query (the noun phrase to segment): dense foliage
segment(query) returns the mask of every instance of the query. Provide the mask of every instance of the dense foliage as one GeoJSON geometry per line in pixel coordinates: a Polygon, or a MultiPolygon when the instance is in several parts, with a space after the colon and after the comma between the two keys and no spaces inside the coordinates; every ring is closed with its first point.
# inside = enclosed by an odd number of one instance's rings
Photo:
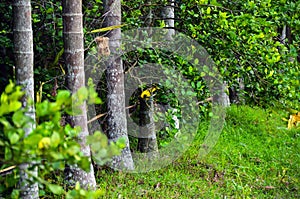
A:
{"type": "MultiPolygon", "coordinates": [[[[256,104],[264,106],[274,105],[293,106],[297,108],[299,100],[299,41],[299,14],[300,4],[296,1],[273,1],[269,0],[253,1],[210,1],[206,0],[194,1],[184,1],[176,2],[175,9],[175,29],[188,35],[193,38],[203,46],[213,58],[216,64],[231,90],[244,93],[244,97],[247,103],[256,104]],[[288,30],[286,36],[282,39],[282,30],[285,25],[288,30]],[[239,91],[239,85],[242,79],[245,88],[239,91]]],[[[143,22],[144,18],[149,12],[153,13],[153,26],[163,26],[163,21],[158,10],[163,6],[163,3],[151,1],[151,4],[146,3],[147,6],[142,6],[134,1],[124,3],[124,22],[130,24],[130,28],[146,25],[143,22]]],[[[186,71],[189,75],[198,76],[190,71],[186,71]]],[[[199,82],[197,77],[195,83],[199,82]]]]}
{"type": "MultiPolygon", "coordinates": [[[[195,40],[204,47],[211,56],[229,88],[230,97],[234,98],[236,92],[242,98],[236,102],[267,107],[274,106],[299,110],[300,88],[300,2],[296,0],[256,0],[236,1],[226,0],[222,1],[212,0],[176,0],[174,5],[175,11],[175,29],[195,40]]],[[[37,181],[54,193],[64,193],[71,198],[77,197],[81,194],[101,194],[85,192],[77,186],[73,191],[67,192],[54,184],[63,180],[52,177],[64,169],[64,161],[77,164],[84,169],[88,169],[89,161],[81,155],[79,145],[74,140],[79,130],[68,125],[63,127],[60,123],[63,112],[71,114],[72,96],[68,91],[64,91],[66,71],[62,57],[63,53],[63,39],[62,8],[61,1],[40,0],[42,1],[32,1],[32,9],[34,44],[34,63],[37,123],[33,134],[25,138],[23,128],[32,121],[27,117],[18,100],[24,95],[20,88],[8,83],[10,79],[14,79],[14,73],[12,17],[12,10],[11,1],[0,2],[0,11],[2,15],[0,19],[0,93],[5,92],[1,95],[0,114],[1,129],[0,134],[0,169],[18,165],[30,158],[39,168],[41,172],[37,181]]],[[[194,90],[198,100],[205,102],[199,104],[201,115],[209,117],[210,103],[203,100],[210,98],[210,93],[203,80],[201,75],[185,58],[169,52],[144,49],[143,51],[131,52],[123,56],[125,72],[132,66],[139,66],[145,63],[154,63],[171,66],[182,73],[194,90]]],[[[159,1],[130,0],[122,2],[122,20],[125,25],[121,30],[128,30],[141,27],[165,27],[164,19],[161,13],[162,8],[166,5],[167,0],[159,1]]],[[[83,0],[85,51],[86,56],[91,52],[96,52],[94,38],[99,35],[103,36],[107,32],[91,33],[91,31],[102,27],[105,16],[102,0],[83,0]]],[[[106,137],[99,133],[95,133],[88,140],[95,155],[94,161],[103,164],[124,145],[122,141],[108,146],[106,137]]],[[[15,187],[18,177],[16,168],[13,175],[6,175],[0,181],[0,195],[10,193],[15,187]]],[[[161,89],[156,96],[158,102],[168,104],[180,109],[176,99],[168,89],[161,89]]],[[[75,98],[83,100],[99,101],[92,90],[82,88],[75,98]]],[[[159,135],[159,143],[162,148],[169,143],[176,132],[167,133],[163,130],[159,135]]],[[[270,171],[276,180],[280,181],[278,186],[284,189],[283,182],[285,176],[275,176],[274,172],[270,171]]],[[[296,173],[288,182],[297,188],[286,188],[299,190],[296,184],[296,173]]],[[[281,168],[279,172],[283,175],[286,164],[280,163],[281,168]]],[[[103,114],[106,110],[103,105],[97,114],[103,114]]],[[[247,187],[241,191],[235,187],[239,191],[251,192],[251,187],[247,187]]],[[[15,190],[11,196],[17,198],[19,192],[15,190]]],[[[285,138],[287,143],[293,142],[285,138]]],[[[227,158],[225,153],[221,158],[227,158]]],[[[41,196],[45,193],[42,188],[41,196]]],[[[300,135],[291,133],[295,137],[300,135]]],[[[105,94],[100,97],[105,99],[105,94]]],[[[235,122],[233,117],[230,122],[235,122]]],[[[268,185],[262,182],[262,186],[268,185]]],[[[238,186],[234,184],[229,186],[238,186]]]]}
{"type": "MultiPolygon", "coordinates": [[[[296,1],[287,0],[275,1],[268,0],[250,1],[210,1],[206,0],[190,1],[175,1],[175,29],[191,37],[201,44],[213,58],[216,64],[231,90],[242,92],[246,102],[265,106],[274,105],[280,105],[298,108],[299,90],[299,25],[300,21],[299,16],[300,4],[296,1]],[[283,41],[282,32],[285,25],[287,29],[286,35],[283,41]],[[239,90],[240,80],[244,85],[244,90],[239,90]]],[[[33,1],[33,22],[35,50],[35,73],[36,89],[43,85],[44,97],[51,98],[50,91],[55,86],[54,77],[58,79],[58,86],[64,89],[64,81],[65,69],[61,59],[62,41],[62,20],[61,16],[62,10],[60,1],[48,1],[44,0],[37,2],[33,1]]],[[[160,12],[166,2],[156,1],[124,1],[122,7],[122,19],[126,25],[122,30],[148,26],[155,26],[164,27],[164,22],[160,12]]],[[[93,46],[93,40],[97,35],[105,33],[90,34],[90,31],[100,28],[104,19],[102,1],[98,0],[90,0],[83,3],[85,43],[87,54],[93,46]]],[[[0,40],[1,44],[2,68],[9,66],[7,70],[12,71],[12,35],[11,6],[6,2],[2,2],[0,6],[2,12],[0,40]]],[[[185,69],[193,83],[203,90],[204,88],[198,83],[201,78],[191,70],[185,69]]],[[[172,64],[168,58],[162,57],[167,64],[172,64]]],[[[199,92],[199,99],[204,98],[203,93],[199,92]]],[[[156,56],[153,52],[148,51],[149,56],[156,56]]],[[[180,61],[174,64],[180,65],[180,61]]],[[[130,60],[131,56],[125,58],[130,60]]]]}

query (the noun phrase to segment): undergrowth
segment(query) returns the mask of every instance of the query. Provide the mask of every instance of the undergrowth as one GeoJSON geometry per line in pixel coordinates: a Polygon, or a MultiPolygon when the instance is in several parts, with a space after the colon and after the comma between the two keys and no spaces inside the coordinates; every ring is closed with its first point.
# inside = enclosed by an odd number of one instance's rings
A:
{"type": "Polygon", "coordinates": [[[222,198],[300,198],[299,187],[300,173],[300,152],[299,154],[300,142],[299,140],[300,134],[299,130],[286,130],[286,123],[281,118],[286,116],[285,112],[274,110],[266,110],[244,106],[241,107],[233,106],[227,110],[226,122],[217,144],[211,152],[202,159],[198,158],[200,147],[210,122],[204,122],[199,125],[198,133],[191,147],[178,159],[168,166],[159,170],[146,173],[139,173],[133,174],[116,171],[109,169],[103,169],[96,171],[99,186],[105,190],[104,198],[222,198]]]}

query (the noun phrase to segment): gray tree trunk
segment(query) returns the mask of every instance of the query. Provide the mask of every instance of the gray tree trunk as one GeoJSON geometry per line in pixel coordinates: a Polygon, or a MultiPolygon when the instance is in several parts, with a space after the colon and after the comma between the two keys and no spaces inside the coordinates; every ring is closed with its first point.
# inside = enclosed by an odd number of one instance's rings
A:
{"type": "MultiPolygon", "coordinates": [[[[116,29],[109,32],[107,36],[109,39],[109,45],[111,53],[111,57],[107,60],[107,68],[106,72],[107,78],[107,86],[108,90],[107,101],[107,108],[108,112],[107,119],[108,127],[107,131],[109,140],[114,142],[120,138],[124,138],[126,141],[126,147],[122,151],[121,156],[115,156],[110,163],[112,167],[118,169],[133,170],[134,168],[132,156],[130,151],[127,130],[127,124],[125,108],[124,78],[123,68],[122,61],[120,56],[121,38],[121,29],[116,29]]],[[[104,0],[105,20],[105,26],[121,25],[121,4],[120,0],[104,0]]]]}
{"type": "MultiPolygon", "coordinates": [[[[242,77],[240,77],[236,79],[236,81],[238,84],[234,87],[229,88],[229,93],[230,103],[237,104],[244,104],[245,102],[245,96],[244,91],[245,93],[245,88],[244,81],[242,77]]],[[[238,65],[237,67],[239,67],[238,65]]]]}
{"type": "Polygon", "coordinates": [[[223,84],[217,85],[216,84],[214,88],[213,88],[216,92],[214,93],[216,93],[213,97],[213,101],[217,103],[219,105],[225,107],[229,107],[230,105],[230,101],[229,97],[227,93],[228,93],[227,85],[226,82],[223,82],[223,84]]]}
{"type": "MultiPolygon", "coordinates": [[[[26,114],[32,118],[34,122],[35,120],[34,104],[29,105],[27,100],[30,99],[34,100],[34,89],[33,66],[33,37],[32,33],[31,12],[31,0],[14,0],[13,3],[13,15],[14,23],[13,27],[14,39],[14,49],[16,72],[16,79],[18,84],[23,86],[23,90],[25,91],[25,96],[22,101],[24,107],[29,106],[28,112],[26,114]]],[[[32,178],[30,175],[34,176],[38,176],[37,167],[31,168],[31,164],[24,164],[19,165],[20,173],[20,178],[19,182],[20,190],[20,194],[21,198],[28,199],[39,198],[38,187],[38,183],[31,183],[32,178]],[[27,170],[30,168],[30,171],[27,170]]],[[[35,124],[33,123],[25,129],[25,136],[29,135],[35,127],[35,124]]]]}
{"type": "Polygon", "coordinates": [[[140,98],[139,100],[140,102],[139,124],[140,128],[140,132],[138,142],[138,151],[142,152],[143,153],[148,153],[149,158],[151,158],[154,156],[158,157],[158,150],[156,134],[155,129],[155,125],[153,115],[154,111],[153,98],[151,96],[149,100],[140,98]]]}
{"type": "MultiPolygon", "coordinates": [[[[85,86],[84,61],[83,29],[82,20],[82,0],[63,0],[63,34],[65,58],[65,63],[68,71],[67,76],[67,84],[72,93],[75,93],[80,87],[85,86]]],[[[94,174],[94,169],[91,163],[89,172],[84,171],[75,165],[67,165],[65,171],[65,178],[68,184],[72,186],[78,181],[83,188],[96,189],[96,182],[94,174]]],[[[89,134],[87,124],[86,105],[85,103],[80,106],[82,114],[74,116],[68,116],[68,120],[72,126],[81,126],[81,131],[78,136],[78,141],[81,147],[81,150],[85,156],[91,157],[91,153],[89,145],[86,144],[86,138],[89,134]]]]}
{"type": "MultiPolygon", "coordinates": [[[[293,42],[292,32],[290,27],[286,25],[284,25],[281,31],[281,34],[279,38],[280,42],[286,46],[287,46],[293,42]]],[[[295,60],[295,58],[294,57],[290,57],[289,60],[290,62],[294,62],[295,60]]],[[[299,54],[299,52],[297,58],[299,62],[299,57],[300,59],[299,54]]]]}
{"type": "Polygon", "coordinates": [[[163,18],[165,23],[165,27],[168,28],[168,32],[166,36],[168,40],[171,40],[172,38],[175,34],[175,28],[174,30],[175,25],[174,21],[175,17],[174,6],[174,0],[168,0],[168,5],[164,6],[162,9],[162,18],[163,18]]]}
{"type": "MultiPolygon", "coordinates": [[[[146,27],[152,27],[153,25],[153,21],[154,15],[152,9],[152,8],[150,5],[150,7],[149,11],[145,17],[145,21],[144,22],[146,27]]],[[[151,0],[148,0],[146,3],[146,4],[151,5],[151,3],[151,0]]]]}

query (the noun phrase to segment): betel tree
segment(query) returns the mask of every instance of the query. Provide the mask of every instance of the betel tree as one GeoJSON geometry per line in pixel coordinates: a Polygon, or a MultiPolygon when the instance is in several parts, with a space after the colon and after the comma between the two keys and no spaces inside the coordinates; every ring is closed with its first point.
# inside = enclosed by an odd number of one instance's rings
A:
{"type": "MultiPolygon", "coordinates": [[[[120,156],[114,156],[111,162],[111,167],[118,169],[132,170],[134,168],[133,161],[129,146],[129,142],[127,132],[127,124],[125,108],[124,78],[123,67],[120,48],[121,48],[121,29],[119,28],[110,31],[107,35],[109,38],[109,46],[111,54],[110,58],[107,60],[106,65],[107,91],[108,91],[107,98],[107,123],[108,127],[107,131],[108,137],[111,141],[116,141],[121,138],[125,140],[126,145],[122,152],[120,156]]],[[[104,0],[104,8],[105,18],[104,23],[106,27],[110,26],[119,25],[121,24],[121,0],[104,0]]]]}
{"type": "Polygon", "coordinates": [[[165,24],[165,27],[169,29],[168,30],[167,39],[171,40],[173,35],[174,37],[175,31],[175,26],[174,28],[175,18],[175,2],[172,0],[168,0],[170,1],[167,1],[165,6],[162,7],[162,9],[161,14],[165,24]]]}
{"type": "MultiPolygon", "coordinates": [[[[31,0],[14,0],[13,3],[13,15],[14,23],[13,27],[14,41],[14,52],[16,72],[16,79],[18,84],[22,86],[25,93],[25,95],[22,100],[22,106],[28,108],[26,114],[35,122],[34,104],[33,106],[34,94],[33,64],[33,39],[31,19],[31,0]]],[[[31,183],[32,179],[37,176],[37,168],[32,166],[32,164],[28,163],[24,163],[19,165],[20,173],[20,178],[19,182],[20,190],[20,196],[25,199],[38,198],[39,196],[37,183],[31,183]]],[[[32,132],[35,127],[34,122],[29,124],[25,130],[25,136],[27,136],[32,132]]]]}
{"type": "MultiPolygon", "coordinates": [[[[67,74],[67,85],[69,90],[73,93],[77,92],[79,89],[85,85],[84,60],[83,30],[82,19],[82,0],[63,0],[63,27],[64,53],[66,67],[68,71],[67,74]]],[[[74,185],[75,182],[79,182],[82,187],[94,189],[96,186],[96,182],[93,167],[91,163],[89,172],[87,172],[75,165],[67,165],[65,171],[65,177],[69,185],[74,185]]],[[[90,157],[91,153],[89,145],[86,143],[86,139],[89,134],[87,125],[86,104],[84,103],[79,106],[81,113],[72,116],[68,116],[68,121],[73,127],[78,125],[81,129],[81,131],[78,135],[78,141],[81,147],[81,150],[85,156],[90,157]]]]}

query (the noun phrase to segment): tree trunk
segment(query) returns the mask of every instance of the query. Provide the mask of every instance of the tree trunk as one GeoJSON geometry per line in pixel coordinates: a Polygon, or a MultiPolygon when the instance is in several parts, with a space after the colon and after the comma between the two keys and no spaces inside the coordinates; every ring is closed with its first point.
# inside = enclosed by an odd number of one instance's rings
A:
{"type": "MultiPolygon", "coordinates": [[[[149,11],[146,15],[145,17],[144,15],[145,20],[144,23],[146,27],[152,27],[153,25],[153,14],[154,16],[152,9],[152,8],[150,5],[149,10],[149,11]]],[[[151,0],[149,0],[145,2],[147,3],[145,4],[152,5],[151,4],[151,0]]]]}
{"type": "MultiPolygon", "coordinates": [[[[26,114],[30,117],[35,121],[34,104],[28,104],[28,99],[34,100],[34,90],[33,67],[33,39],[31,19],[31,4],[30,0],[15,0],[13,3],[13,14],[14,24],[13,28],[14,38],[14,49],[16,72],[16,79],[18,84],[22,86],[25,93],[25,95],[22,101],[24,107],[28,106],[28,110],[26,114]]],[[[21,192],[20,194],[22,198],[26,199],[39,198],[38,189],[38,183],[31,183],[32,178],[28,174],[35,176],[38,175],[36,167],[32,168],[31,164],[24,164],[19,165],[20,171],[20,177],[19,184],[21,192]]],[[[29,135],[35,127],[35,123],[31,123],[29,127],[25,129],[25,136],[29,135]]]]}
{"type": "MultiPolygon", "coordinates": [[[[229,88],[229,93],[230,103],[237,104],[244,104],[245,102],[245,96],[244,91],[245,93],[245,87],[243,78],[239,77],[241,78],[237,78],[236,80],[238,84],[229,88]]],[[[239,67],[238,65],[237,67],[239,67]]]]}
{"type": "MultiPolygon", "coordinates": [[[[67,85],[69,89],[74,94],[80,87],[85,86],[84,61],[83,29],[82,20],[82,0],[63,0],[63,30],[65,55],[65,63],[68,71],[67,76],[67,85]]],[[[93,167],[91,163],[89,172],[84,171],[75,165],[67,165],[65,171],[65,177],[68,185],[73,186],[78,181],[83,188],[87,188],[92,189],[96,188],[96,182],[93,167]]],[[[90,157],[91,155],[90,147],[86,143],[86,138],[89,134],[87,124],[86,105],[85,103],[80,106],[82,112],[80,115],[72,116],[68,116],[68,120],[72,126],[81,126],[81,131],[78,136],[78,141],[81,147],[81,151],[82,151],[84,155],[90,157]]]]}
{"type": "MultiPolygon", "coordinates": [[[[279,29],[280,33],[278,34],[281,34],[279,38],[279,40],[281,43],[289,48],[289,45],[292,44],[293,40],[293,38],[292,31],[290,27],[286,25],[284,25],[282,29],[283,30],[279,29]]],[[[290,57],[289,60],[290,62],[294,62],[296,58],[290,57]]],[[[299,63],[300,61],[300,53],[298,53],[297,60],[299,63]]]]}
{"type": "MultiPolygon", "coordinates": [[[[128,136],[127,131],[127,124],[125,108],[124,78],[123,68],[122,61],[120,56],[121,38],[121,29],[116,29],[109,32],[107,36],[109,39],[109,44],[111,55],[107,62],[107,71],[106,69],[108,93],[107,98],[107,106],[108,112],[107,119],[108,127],[107,131],[108,133],[108,137],[110,141],[115,141],[120,138],[124,138],[126,142],[126,147],[122,151],[121,156],[115,156],[110,163],[112,167],[118,169],[133,170],[134,167],[131,152],[130,152],[128,136]]],[[[105,26],[110,26],[117,25],[121,24],[121,4],[120,0],[107,0],[103,2],[106,15],[105,22],[105,26]]]]}
{"type": "Polygon", "coordinates": [[[168,0],[168,5],[164,6],[162,9],[162,18],[163,18],[165,23],[165,27],[168,28],[168,32],[166,36],[168,40],[171,40],[174,35],[175,35],[174,22],[175,17],[174,6],[174,0],[168,0]]]}
{"type": "Polygon", "coordinates": [[[227,84],[226,82],[223,82],[223,84],[215,85],[216,86],[212,89],[214,89],[216,94],[213,97],[213,101],[217,104],[224,107],[228,107],[230,106],[230,102],[229,97],[227,93],[228,93],[227,84]]]}
{"type": "Polygon", "coordinates": [[[156,136],[154,120],[153,115],[154,111],[153,99],[152,95],[149,100],[140,98],[139,100],[140,102],[139,124],[140,128],[140,132],[138,142],[138,151],[139,151],[143,153],[148,153],[150,159],[154,156],[158,156],[158,149],[156,136]]]}

